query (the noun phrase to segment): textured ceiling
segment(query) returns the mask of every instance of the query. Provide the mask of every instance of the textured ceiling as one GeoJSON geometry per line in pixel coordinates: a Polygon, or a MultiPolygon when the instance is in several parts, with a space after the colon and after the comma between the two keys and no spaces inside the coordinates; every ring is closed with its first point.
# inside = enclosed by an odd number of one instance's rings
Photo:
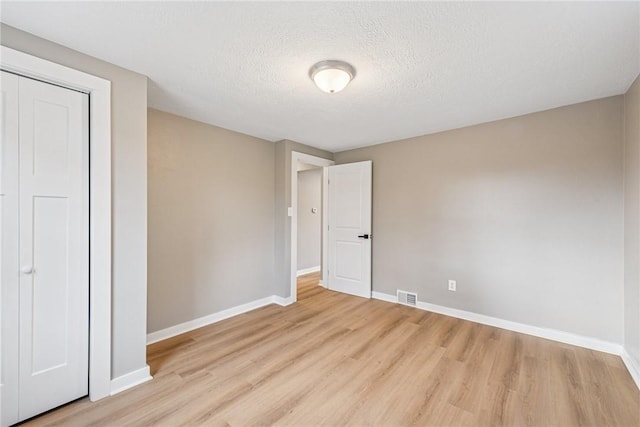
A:
{"type": "Polygon", "coordinates": [[[371,3],[321,3],[103,2],[2,2],[0,20],[5,23],[149,76],[149,106],[273,141],[287,139],[334,151],[436,132],[622,93],[640,71],[640,2],[541,3],[418,3],[379,2],[371,3]],[[317,89],[307,75],[310,66],[322,59],[343,59],[357,68],[357,78],[342,92],[331,96],[317,89]]]}

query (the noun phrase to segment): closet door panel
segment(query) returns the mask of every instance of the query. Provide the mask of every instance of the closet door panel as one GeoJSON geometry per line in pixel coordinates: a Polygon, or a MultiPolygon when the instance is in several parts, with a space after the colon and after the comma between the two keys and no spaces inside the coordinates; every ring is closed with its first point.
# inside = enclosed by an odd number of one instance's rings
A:
{"type": "Polygon", "coordinates": [[[23,78],[20,82],[19,164],[20,206],[20,339],[19,418],[24,419],[88,394],[88,158],[87,95],[29,79],[23,78]]]}
{"type": "Polygon", "coordinates": [[[9,425],[18,422],[18,362],[19,358],[18,343],[19,268],[18,257],[18,101],[19,77],[3,71],[0,75],[0,277],[2,286],[0,292],[0,320],[2,325],[0,344],[0,425],[9,425]]]}
{"type": "Polygon", "coordinates": [[[61,197],[34,197],[32,209],[33,215],[32,233],[33,239],[33,265],[38,265],[32,276],[32,350],[32,373],[36,374],[64,365],[67,361],[67,341],[60,338],[65,336],[71,320],[68,315],[69,307],[69,261],[68,257],[69,235],[69,218],[68,199],[61,197]]]}

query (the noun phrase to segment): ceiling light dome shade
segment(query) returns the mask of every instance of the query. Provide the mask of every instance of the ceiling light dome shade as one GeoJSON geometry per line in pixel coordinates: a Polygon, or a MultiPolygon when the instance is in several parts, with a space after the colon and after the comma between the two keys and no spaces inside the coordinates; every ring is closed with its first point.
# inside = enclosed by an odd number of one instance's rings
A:
{"type": "Polygon", "coordinates": [[[344,89],[355,76],[355,69],[349,64],[345,62],[336,60],[326,60],[317,63],[312,66],[309,72],[309,76],[322,91],[329,93],[335,93],[344,89]]]}

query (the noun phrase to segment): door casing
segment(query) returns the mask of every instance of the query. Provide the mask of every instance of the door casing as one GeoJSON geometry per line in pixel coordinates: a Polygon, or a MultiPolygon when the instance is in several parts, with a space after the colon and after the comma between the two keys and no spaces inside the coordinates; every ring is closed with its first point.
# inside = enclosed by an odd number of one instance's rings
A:
{"type": "Polygon", "coordinates": [[[111,83],[107,80],[42,59],[4,46],[0,46],[0,68],[6,71],[89,94],[89,136],[90,152],[89,163],[90,219],[89,268],[90,294],[89,307],[90,311],[89,350],[89,397],[93,401],[109,396],[111,391],[111,202],[111,83]]]}
{"type": "MultiPolygon", "coordinates": [[[[290,234],[291,240],[290,246],[291,250],[290,257],[290,296],[286,303],[292,303],[297,301],[297,258],[298,216],[297,212],[298,208],[298,183],[297,176],[299,163],[305,163],[324,168],[328,166],[333,166],[336,162],[327,159],[294,151],[291,151],[291,230],[290,234]]],[[[326,271],[327,247],[326,238],[326,231],[327,219],[326,214],[328,201],[326,189],[327,179],[326,170],[323,170],[322,214],[322,274],[324,284],[327,280],[326,271]]]]}

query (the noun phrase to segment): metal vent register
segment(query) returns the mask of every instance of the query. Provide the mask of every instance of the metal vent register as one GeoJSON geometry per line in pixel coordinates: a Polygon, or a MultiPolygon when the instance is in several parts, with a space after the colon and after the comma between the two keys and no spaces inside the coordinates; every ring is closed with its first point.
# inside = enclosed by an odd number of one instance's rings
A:
{"type": "Polygon", "coordinates": [[[407,291],[397,290],[397,297],[398,303],[406,305],[415,306],[416,306],[417,302],[417,294],[408,292],[407,291]]]}

